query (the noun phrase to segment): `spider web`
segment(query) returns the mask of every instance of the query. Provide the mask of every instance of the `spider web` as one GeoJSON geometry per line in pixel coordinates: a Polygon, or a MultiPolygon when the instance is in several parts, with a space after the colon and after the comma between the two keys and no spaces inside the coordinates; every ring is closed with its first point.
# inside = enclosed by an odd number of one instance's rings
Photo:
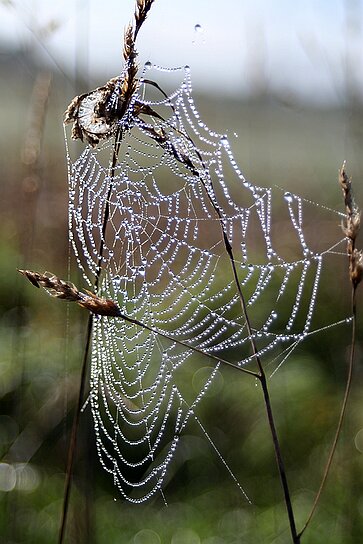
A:
{"type": "Polygon", "coordinates": [[[110,137],[95,148],[87,145],[78,158],[72,159],[67,147],[69,174],[69,230],[74,252],[86,283],[93,289],[96,281],[100,295],[117,301],[122,313],[145,324],[147,329],[118,318],[96,317],[93,328],[90,397],[98,452],[102,465],[112,476],[123,497],[133,502],[142,502],[161,489],[183,431],[220,367],[219,358],[238,367],[253,368],[254,358],[224,236],[232,248],[238,277],[252,323],[252,332],[262,363],[273,361],[275,370],[303,340],[317,330],[336,324],[339,317],[334,315],[334,323],[314,321],[318,304],[319,284],[329,259],[344,254],[344,239],[332,240],[316,235],[308,219],[305,229],[305,209],[317,211],[320,221],[325,215],[336,224],[338,214],[278,188],[258,187],[246,180],[235,162],[227,137],[212,131],[202,121],[193,101],[189,67],[167,70],[147,62],[132,103],[110,137]],[[209,376],[197,392],[182,379],[181,369],[191,365],[197,368],[206,362],[196,349],[212,357],[209,376]],[[147,79],[152,71],[155,78],[180,79],[167,97],[147,79]],[[135,104],[144,104],[154,113],[137,115],[135,104]]]}

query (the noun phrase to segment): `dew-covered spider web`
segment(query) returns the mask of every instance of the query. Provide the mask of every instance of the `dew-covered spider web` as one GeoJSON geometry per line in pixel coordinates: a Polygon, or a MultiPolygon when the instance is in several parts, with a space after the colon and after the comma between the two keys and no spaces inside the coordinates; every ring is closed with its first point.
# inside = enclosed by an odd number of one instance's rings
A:
{"type": "Polygon", "coordinates": [[[124,116],[116,122],[111,134],[94,147],[85,144],[79,158],[71,158],[71,143],[67,145],[69,172],[69,229],[74,252],[89,288],[93,290],[96,282],[99,294],[117,302],[123,314],[144,324],[147,328],[115,317],[95,317],[93,329],[90,398],[99,457],[123,497],[134,502],[144,501],[161,489],[183,431],[217,372],[223,368],[220,358],[241,368],[257,370],[227,246],[232,250],[239,283],[246,303],[254,340],[262,362],[272,374],[303,340],[317,331],[346,321],[345,315],[319,318],[319,286],[324,275],[331,272],[335,260],[343,261],[345,243],[339,233],[339,214],[281,189],[256,186],[246,180],[235,161],[227,137],[213,131],[204,124],[193,101],[189,67],[167,70],[147,63],[136,92],[124,116]],[[210,373],[197,392],[182,378],[182,371],[189,366],[196,368],[210,364],[210,373]],[[324,232],[324,224],[334,233],[331,239],[324,232]],[[152,83],[162,81],[168,94],[152,83]]]}

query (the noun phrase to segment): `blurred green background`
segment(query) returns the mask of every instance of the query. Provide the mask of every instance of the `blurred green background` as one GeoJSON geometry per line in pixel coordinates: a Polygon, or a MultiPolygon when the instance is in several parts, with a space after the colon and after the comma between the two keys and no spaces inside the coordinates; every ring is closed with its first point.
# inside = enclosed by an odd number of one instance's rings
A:
{"type": "MultiPolygon", "coordinates": [[[[69,436],[79,379],[86,318],[82,311],[55,301],[33,287],[15,272],[17,268],[51,271],[64,278],[68,277],[67,188],[62,113],[74,95],[104,82],[100,80],[85,83],[83,71],[73,78],[45,67],[29,47],[0,50],[1,172],[0,227],[0,541],[8,544],[56,542],[60,516],[69,436]]],[[[248,505],[197,425],[188,425],[164,487],[168,507],[159,496],[143,506],[130,505],[122,501],[98,462],[88,409],[82,415],[66,542],[73,543],[181,544],[290,543],[288,525],[260,388],[253,381],[226,368],[197,410],[201,421],[253,503],[248,505]]],[[[260,186],[275,184],[337,209],[343,209],[336,173],[345,158],[354,181],[358,204],[363,202],[362,178],[363,166],[363,106],[353,77],[347,79],[346,92],[339,104],[314,105],[286,93],[270,92],[268,84],[259,85],[246,97],[198,94],[194,98],[204,121],[216,131],[229,133],[233,152],[245,176],[260,186]]],[[[271,397],[288,474],[298,527],[303,525],[318,487],[335,428],[344,389],[350,334],[349,327],[338,327],[309,340],[297,350],[270,381],[271,397]]],[[[347,416],[328,483],[315,516],[301,542],[357,544],[363,540],[363,479],[362,322],[359,318],[355,374],[347,416]]],[[[324,306],[318,309],[325,316],[349,314],[349,289],[347,272],[333,268],[321,287],[324,306]]],[[[328,226],[339,234],[339,221],[328,226]]],[[[316,219],[313,229],[327,228],[316,219]]],[[[358,318],[363,300],[358,292],[358,318]]],[[[78,278],[75,266],[71,278],[78,278]]]]}

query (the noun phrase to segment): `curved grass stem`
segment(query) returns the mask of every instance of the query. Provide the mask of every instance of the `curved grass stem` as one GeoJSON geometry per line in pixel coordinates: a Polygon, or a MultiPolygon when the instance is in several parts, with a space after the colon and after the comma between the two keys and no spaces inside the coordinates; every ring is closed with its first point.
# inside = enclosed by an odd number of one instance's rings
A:
{"type": "Polygon", "coordinates": [[[304,533],[310,522],[315,512],[328,477],[341,432],[351,388],[353,371],[356,339],[356,290],[363,277],[363,252],[356,249],[356,241],[360,229],[361,213],[356,203],[352,188],[352,181],[346,172],[346,164],[345,161],[339,171],[338,180],[343,193],[346,217],[342,223],[342,229],[347,241],[347,253],[349,265],[349,274],[352,287],[351,294],[352,333],[347,375],[345,390],[337,426],[333,441],[324,471],[323,476],[310,513],[299,535],[300,536],[304,533]]]}
{"type": "MultiPolygon", "coordinates": [[[[285,467],[274,418],[271,403],[266,375],[259,354],[251,324],[246,302],[239,279],[233,251],[232,246],[228,238],[223,221],[223,216],[218,205],[210,195],[205,183],[201,180],[209,200],[218,217],[223,241],[226,252],[231,265],[234,281],[238,294],[242,311],[246,324],[247,332],[251,346],[253,355],[257,365],[258,371],[257,377],[261,383],[266,411],[274,449],[277,466],[284,497],[289,523],[292,540],[293,544],[300,544],[300,539],[297,533],[295,520],[285,467]]],[[[212,182],[211,184],[212,190],[214,191],[212,182]]]]}
{"type": "Polygon", "coordinates": [[[347,376],[344,394],[337,426],[332,444],[319,488],[315,497],[311,510],[303,527],[298,536],[301,537],[310,523],[317,508],[319,502],[329,474],[337,447],[337,444],[341,433],[352,383],[356,338],[356,287],[353,285],[352,292],[352,334],[350,352],[349,356],[347,376]]]}

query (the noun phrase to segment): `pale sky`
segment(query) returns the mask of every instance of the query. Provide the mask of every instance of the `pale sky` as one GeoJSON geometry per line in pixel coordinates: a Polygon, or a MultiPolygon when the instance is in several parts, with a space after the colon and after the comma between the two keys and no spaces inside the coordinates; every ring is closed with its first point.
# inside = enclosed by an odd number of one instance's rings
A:
{"type": "MultiPolygon", "coordinates": [[[[157,64],[170,67],[188,64],[191,68],[194,87],[196,91],[221,93],[238,96],[255,91],[264,85],[270,91],[319,102],[340,102],[344,97],[347,66],[354,66],[349,72],[351,85],[363,90],[363,67],[362,60],[363,42],[361,24],[363,13],[362,0],[235,0],[231,2],[216,0],[156,0],[148,19],[139,35],[138,45],[141,63],[149,60],[157,64]],[[200,25],[201,31],[195,30],[196,25],[200,25]]],[[[107,79],[120,72],[123,29],[132,17],[135,0],[60,0],[56,2],[44,0],[3,0],[0,4],[0,51],[11,44],[33,47],[37,55],[41,55],[51,63],[55,61],[70,77],[74,73],[75,59],[86,66],[93,79],[107,79]],[[47,33],[49,25],[57,27],[47,33]]]]}

